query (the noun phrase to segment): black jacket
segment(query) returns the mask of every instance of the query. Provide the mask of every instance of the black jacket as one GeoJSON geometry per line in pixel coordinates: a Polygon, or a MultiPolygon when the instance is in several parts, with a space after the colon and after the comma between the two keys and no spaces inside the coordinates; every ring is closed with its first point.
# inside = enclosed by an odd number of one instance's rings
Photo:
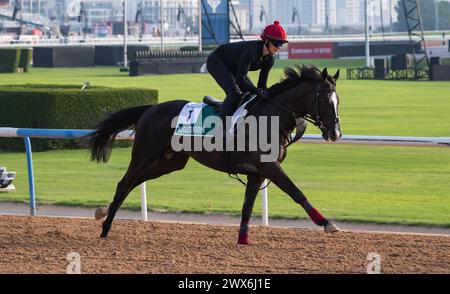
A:
{"type": "Polygon", "coordinates": [[[274,63],[274,59],[273,55],[269,55],[262,57],[262,53],[264,45],[262,41],[242,41],[240,42],[224,44],[217,48],[215,52],[219,58],[223,61],[230,71],[234,74],[237,84],[242,91],[247,91],[254,94],[257,94],[257,89],[247,75],[249,71],[261,70],[259,76],[257,88],[267,88],[267,81],[269,72],[274,63]]]}

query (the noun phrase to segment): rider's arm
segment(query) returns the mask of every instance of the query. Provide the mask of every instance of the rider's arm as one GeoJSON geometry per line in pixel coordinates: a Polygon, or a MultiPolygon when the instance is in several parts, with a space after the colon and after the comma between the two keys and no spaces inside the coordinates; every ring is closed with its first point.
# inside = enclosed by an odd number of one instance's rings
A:
{"type": "Polygon", "coordinates": [[[273,56],[270,56],[268,61],[265,63],[264,64],[260,71],[258,82],[258,88],[266,89],[267,87],[267,82],[269,73],[274,63],[274,59],[273,56]]]}
{"type": "Polygon", "coordinates": [[[247,75],[250,69],[251,64],[253,60],[254,52],[250,49],[252,48],[247,48],[243,53],[241,57],[237,68],[236,75],[236,82],[239,87],[240,87],[241,91],[247,91],[253,94],[257,94],[258,90],[247,75]]]}

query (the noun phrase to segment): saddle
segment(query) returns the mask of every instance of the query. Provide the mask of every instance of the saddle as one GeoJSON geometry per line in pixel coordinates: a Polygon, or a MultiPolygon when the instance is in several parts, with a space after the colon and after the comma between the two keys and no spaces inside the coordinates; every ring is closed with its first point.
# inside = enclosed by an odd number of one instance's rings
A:
{"type": "MultiPolygon", "coordinates": [[[[298,141],[304,134],[306,130],[307,125],[307,121],[303,118],[296,118],[296,121],[295,136],[290,138],[290,140],[288,140],[288,144],[286,147],[298,141]]],[[[213,108],[215,112],[219,113],[220,112],[220,108],[222,104],[222,101],[220,101],[214,97],[210,96],[204,96],[203,101],[203,103],[207,104],[213,108]]],[[[249,95],[249,93],[246,94],[242,100],[240,104],[241,105],[248,101],[249,99],[253,97],[253,95],[249,95]]]]}
{"type": "MultiPolygon", "coordinates": [[[[220,109],[223,103],[223,102],[219,100],[212,96],[206,95],[208,96],[204,96],[203,100],[203,104],[204,103],[210,106],[218,113],[220,112],[220,109]]],[[[238,107],[238,108],[243,104],[245,103],[253,97],[254,96],[249,94],[251,93],[245,93],[238,107]]]]}
{"type": "Polygon", "coordinates": [[[215,112],[219,113],[223,102],[211,96],[204,96],[203,101],[206,104],[210,106],[214,109],[215,112]]]}

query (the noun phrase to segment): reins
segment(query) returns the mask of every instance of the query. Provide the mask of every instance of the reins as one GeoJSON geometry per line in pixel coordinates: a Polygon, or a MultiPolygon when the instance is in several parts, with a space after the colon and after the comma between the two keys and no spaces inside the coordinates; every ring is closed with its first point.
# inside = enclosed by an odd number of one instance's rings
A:
{"type": "MultiPolygon", "coordinates": [[[[262,101],[265,101],[282,110],[288,113],[292,118],[294,122],[294,128],[296,128],[304,121],[298,120],[301,119],[306,120],[322,130],[324,129],[323,123],[320,118],[320,111],[319,96],[321,92],[331,92],[331,90],[322,88],[322,83],[319,83],[316,87],[310,90],[303,95],[307,95],[313,91],[315,91],[314,97],[312,102],[314,109],[314,113],[315,114],[311,115],[307,113],[302,115],[302,114],[283,105],[269,98],[260,98],[250,109],[254,108],[256,105],[262,101]]],[[[303,134],[296,132],[295,138],[291,138],[289,130],[280,121],[280,125],[283,129],[283,134],[286,133],[285,137],[288,143],[284,148],[286,148],[300,139],[303,134]]],[[[247,184],[239,177],[237,173],[231,173],[230,157],[228,152],[226,152],[226,158],[228,170],[227,172],[230,178],[238,180],[242,184],[247,188],[247,184]]],[[[270,179],[268,183],[269,184],[257,190],[263,190],[271,183],[270,179]]],[[[339,122],[339,118],[337,115],[335,123],[339,122]]],[[[310,107],[311,110],[311,104],[310,107]]]]}

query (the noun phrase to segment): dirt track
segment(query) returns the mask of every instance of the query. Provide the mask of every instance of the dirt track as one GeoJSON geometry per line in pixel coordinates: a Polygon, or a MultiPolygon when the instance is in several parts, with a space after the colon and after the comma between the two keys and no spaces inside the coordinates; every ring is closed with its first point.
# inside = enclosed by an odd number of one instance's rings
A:
{"type": "Polygon", "coordinates": [[[375,252],[381,255],[381,267],[383,273],[450,273],[450,237],[442,236],[435,236],[340,232],[331,235],[315,230],[251,227],[250,234],[252,243],[249,247],[236,245],[238,227],[233,226],[163,223],[132,221],[115,221],[109,237],[105,241],[99,238],[101,222],[88,219],[53,218],[18,216],[0,216],[0,273],[65,273],[68,262],[66,258],[69,252],[78,252],[81,257],[81,272],[86,273],[365,273],[368,262],[366,259],[369,252],[375,252]]]}

